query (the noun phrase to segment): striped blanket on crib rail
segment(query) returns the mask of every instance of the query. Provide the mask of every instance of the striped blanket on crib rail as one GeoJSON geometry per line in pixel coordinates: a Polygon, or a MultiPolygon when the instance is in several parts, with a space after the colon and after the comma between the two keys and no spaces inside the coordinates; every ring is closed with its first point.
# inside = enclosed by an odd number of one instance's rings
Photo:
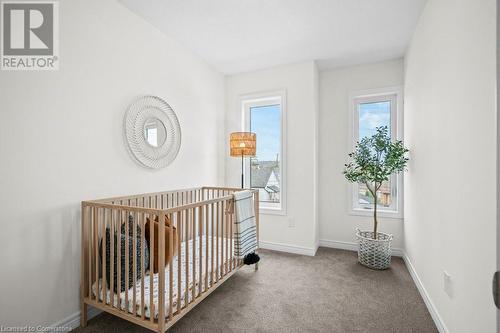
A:
{"type": "Polygon", "coordinates": [[[240,259],[245,257],[248,254],[254,252],[257,248],[257,232],[256,228],[253,195],[251,191],[245,190],[234,193],[235,203],[235,256],[240,259]]]}

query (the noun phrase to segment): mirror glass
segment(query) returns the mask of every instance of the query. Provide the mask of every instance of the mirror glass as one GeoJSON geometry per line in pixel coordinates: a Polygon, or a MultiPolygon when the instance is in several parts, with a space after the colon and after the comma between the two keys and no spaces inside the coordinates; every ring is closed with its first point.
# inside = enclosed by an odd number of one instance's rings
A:
{"type": "Polygon", "coordinates": [[[144,129],[144,136],[146,141],[150,146],[155,147],[159,147],[163,145],[166,140],[167,132],[164,124],[157,118],[150,118],[145,122],[144,129]]]}

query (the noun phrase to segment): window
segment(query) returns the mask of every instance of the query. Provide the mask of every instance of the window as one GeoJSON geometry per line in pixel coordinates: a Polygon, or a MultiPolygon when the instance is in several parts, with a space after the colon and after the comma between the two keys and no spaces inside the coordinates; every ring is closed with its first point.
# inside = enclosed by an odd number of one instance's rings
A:
{"type": "Polygon", "coordinates": [[[259,190],[259,197],[260,205],[264,213],[285,214],[285,181],[284,136],[284,92],[275,93],[241,98],[241,104],[243,115],[243,130],[256,133],[257,139],[257,149],[256,156],[250,159],[247,163],[245,170],[245,186],[259,190]]]}
{"type": "MultiPolygon", "coordinates": [[[[400,123],[402,119],[400,115],[402,111],[401,93],[399,88],[391,88],[382,90],[363,92],[352,94],[350,98],[352,126],[350,151],[354,150],[355,144],[364,137],[374,135],[376,127],[387,126],[392,140],[400,139],[402,136],[400,123]]],[[[393,175],[389,181],[383,183],[377,197],[378,203],[378,208],[382,216],[391,217],[402,217],[402,175],[393,175]]],[[[350,189],[351,191],[350,210],[352,214],[359,215],[367,215],[372,214],[374,198],[373,198],[364,184],[352,184],[350,189]]]]}

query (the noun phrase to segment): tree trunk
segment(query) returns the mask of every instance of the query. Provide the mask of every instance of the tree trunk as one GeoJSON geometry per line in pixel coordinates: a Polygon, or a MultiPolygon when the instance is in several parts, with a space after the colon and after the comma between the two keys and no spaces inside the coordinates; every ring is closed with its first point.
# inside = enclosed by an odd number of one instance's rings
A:
{"type": "Polygon", "coordinates": [[[373,239],[377,239],[377,230],[378,226],[377,215],[377,187],[375,183],[375,190],[373,195],[374,197],[374,230],[373,239]]]}

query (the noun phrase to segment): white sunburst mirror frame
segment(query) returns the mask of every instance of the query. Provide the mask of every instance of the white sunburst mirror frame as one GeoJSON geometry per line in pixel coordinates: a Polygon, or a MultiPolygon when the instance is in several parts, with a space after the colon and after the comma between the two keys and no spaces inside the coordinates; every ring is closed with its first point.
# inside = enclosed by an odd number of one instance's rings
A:
{"type": "Polygon", "coordinates": [[[130,154],[137,163],[144,167],[152,169],[159,169],[168,166],[176,157],[179,151],[181,143],[181,128],[177,116],[169,104],[159,97],[147,95],[136,99],[129,107],[124,118],[124,134],[125,144],[130,154]],[[155,145],[148,141],[146,134],[146,128],[152,121],[162,125],[164,130],[164,137],[155,145]]]}

